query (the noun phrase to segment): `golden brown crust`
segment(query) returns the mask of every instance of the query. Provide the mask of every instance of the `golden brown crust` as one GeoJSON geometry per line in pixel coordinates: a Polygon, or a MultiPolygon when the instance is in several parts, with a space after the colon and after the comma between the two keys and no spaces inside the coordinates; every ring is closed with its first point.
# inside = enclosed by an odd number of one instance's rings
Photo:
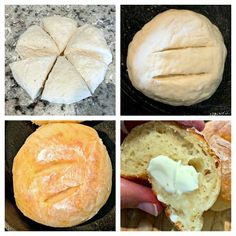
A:
{"type": "Polygon", "coordinates": [[[218,199],[221,203],[216,203],[215,207],[216,209],[214,210],[222,210],[226,209],[230,207],[231,197],[231,122],[229,121],[209,121],[211,122],[207,122],[204,130],[203,133],[207,141],[212,149],[216,154],[219,158],[222,166],[221,191],[218,199]]]}
{"type": "Polygon", "coordinates": [[[110,195],[111,189],[112,171],[110,159],[103,143],[94,129],[80,124],[52,123],[54,124],[43,125],[30,135],[15,157],[13,165],[13,176],[14,194],[17,206],[22,212],[26,216],[37,222],[54,227],[67,227],[79,224],[86,221],[95,215],[98,211],[105,203],[110,195]]]}
{"type": "MultiPolygon", "coordinates": [[[[182,223],[178,221],[174,223],[172,221],[169,221],[173,224],[174,224],[175,228],[180,231],[183,231],[184,229],[183,224],[182,223]]],[[[170,219],[171,215],[171,211],[169,207],[166,207],[165,212],[167,218],[170,219]]]]}
{"type": "Polygon", "coordinates": [[[80,123],[83,121],[77,120],[32,120],[32,123],[36,125],[40,126],[51,123],[80,123]]]}

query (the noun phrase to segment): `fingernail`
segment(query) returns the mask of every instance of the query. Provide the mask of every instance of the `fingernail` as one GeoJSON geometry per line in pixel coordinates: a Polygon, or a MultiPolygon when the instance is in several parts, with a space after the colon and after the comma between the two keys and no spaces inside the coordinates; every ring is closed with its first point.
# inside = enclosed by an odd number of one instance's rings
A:
{"type": "Polygon", "coordinates": [[[137,208],[146,212],[152,215],[157,216],[158,214],[157,206],[154,204],[146,202],[142,202],[144,203],[140,203],[137,208]]]}

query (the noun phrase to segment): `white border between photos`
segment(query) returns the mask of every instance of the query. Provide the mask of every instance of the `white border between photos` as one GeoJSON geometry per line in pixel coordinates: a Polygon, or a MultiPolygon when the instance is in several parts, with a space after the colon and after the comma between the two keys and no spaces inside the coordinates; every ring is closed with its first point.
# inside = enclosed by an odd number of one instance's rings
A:
{"type": "MultiPolygon", "coordinates": [[[[232,5],[232,17],[231,26],[232,32],[231,42],[235,42],[236,39],[234,30],[236,17],[236,2],[233,0],[210,0],[206,1],[200,0],[121,0],[0,0],[0,20],[1,24],[0,29],[0,65],[2,77],[2,85],[0,85],[0,97],[1,101],[0,110],[0,137],[2,149],[1,152],[1,159],[4,164],[5,157],[5,147],[4,143],[5,137],[5,120],[50,120],[54,119],[61,120],[67,119],[72,120],[76,119],[81,120],[116,120],[116,232],[96,232],[101,235],[104,234],[121,235],[132,235],[136,234],[142,236],[144,232],[120,232],[120,180],[119,182],[120,174],[120,120],[177,120],[231,120],[232,124],[232,139],[234,144],[235,132],[235,123],[233,120],[236,116],[232,115],[236,113],[235,105],[236,90],[233,78],[235,74],[235,67],[233,66],[234,58],[233,56],[236,52],[232,44],[231,51],[231,64],[232,70],[231,74],[232,92],[232,107],[231,116],[146,116],[120,116],[120,5],[139,5],[179,5],[183,4],[190,5],[232,5]],[[4,46],[5,38],[5,19],[4,15],[5,11],[5,5],[19,5],[74,5],[78,4],[83,5],[116,5],[116,116],[32,116],[5,116],[5,80],[5,50],[4,46]]],[[[0,173],[3,173],[0,177],[1,194],[0,209],[0,230],[1,234],[20,235],[30,234],[31,232],[5,232],[5,195],[4,191],[5,165],[1,163],[0,168],[0,173]]],[[[236,233],[234,228],[236,218],[235,209],[235,202],[233,199],[232,204],[232,232],[145,232],[146,235],[160,234],[170,235],[182,233],[189,236],[193,234],[195,235],[204,234],[231,235],[236,233]]],[[[63,231],[49,232],[42,231],[40,232],[33,232],[35,235],[48,234],[52,235],[65,234],[63,231]]],[[[67,234],[94,235],[95,232],[67,232],[66,233],[67,234]]],[[[232,171],[232,186],[235,184],[235,173],[232,171]]],[[[236,153],[235,149],[235,145],[232,145],[232,156],[236,153]]],[[[235,198],[236,190],[232,187],[232,196],[235,198]]],[[[235,167],[235,158],[232,158],[232,169],[235,167]]]]}

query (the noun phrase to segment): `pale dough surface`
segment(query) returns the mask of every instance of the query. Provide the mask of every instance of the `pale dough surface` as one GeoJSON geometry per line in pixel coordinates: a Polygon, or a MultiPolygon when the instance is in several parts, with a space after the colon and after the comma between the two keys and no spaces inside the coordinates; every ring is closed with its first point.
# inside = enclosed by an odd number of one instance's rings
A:
{"type": "Polygon", "coordinates": [[[221,34],[218,28],[214,25],[203,15],[187,10],[168,10],[158,15],[145,25],[140,31],[136,33],[128,49],[127,65],[129,77],[134,87],[150,98],[168,104],[176,106],[182,105],[187,106],[198,103],[211,97],[218,87],[222,79],[226,54],[226,48],[221,34]]]}
{"type": "Polygon", "coordinates": [[[112,56],[109,48],[108,47],[103,34],[99,29],[91,25],[85,24],[77,29],[75,33],[70,40],[65,50],[65,54],[66,56],[72,53],[79,52],[77,53],[88,55],[95,58],[99,59],[108,65],[112,62],[112,56]]]}
{"type": "Polygon", "coordinates": [[[58,48],[61,54],[64,50],[69,40],[75,31],[77,27],[77,22],[71,19],[66,17],[56,16],[49,16],[51,17],[46,17],[42,19],[42,26],[45,31],[48,32],[53,39],[56,43],[58,48]]]}
{"type": "Polygon", "coordinates": [[[108,66],[103,62],[92,57],[85,55],[81,55],[78,53],[72,53],[67,56],[68,60],[72,63],[83,78],[88,86],[91,92],[94,93],[94,92],[98,86],[103,80],[105,76],[107,69],[108,66]]]}
{"type": "Polygon", "coordinates": [[[92,96],[86,84],[81,76],[74,67],[66,58],[61,56],[57,58],[57,60],[45,84],[44,89],[42,95],[42,99],[49,101],[53,103],[59,103],[68,104],[79,101],[87,97],[92,96]]]}
{"type": "Polygon", "coordinates": [[[18,41],[16,46],[16,50],[19,55],[22,59],[39,56],[46,56],[59,55],[59,51],[57,46],[55,42],[53,40],[40,26],[34,25],[28,28],[20,37],[18,41]]]}
{"type": "Polygon", "coordinates": [[[33,100],[39,95],[40,91],[43,87],[43,85],[56,59],[56,56],[44,56],[40,57],[35,57],[29,58],[19,61],[14,62],[10,64],[10,67],[12,71],[14,77],[17,82],[23,89],[27,91],[27,92],[33,100]]]}

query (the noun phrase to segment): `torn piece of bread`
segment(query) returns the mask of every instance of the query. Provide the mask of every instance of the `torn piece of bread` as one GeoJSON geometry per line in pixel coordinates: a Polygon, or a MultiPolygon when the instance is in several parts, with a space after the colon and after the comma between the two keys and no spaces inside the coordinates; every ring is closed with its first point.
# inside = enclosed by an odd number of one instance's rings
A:
{"type": "Polygon", "coordinates": [[[231,208],[231,121],[210,121],[207,122],[203,131],[203,135],[212,149],[219,158],[221,163],[221,190],[217,200],[211,209],[215,211],[222,211],[231,208]]]}
{"type": "Polygon", "coordinates": [[[157,198],[166,205],[166,214],[175,225],[177,229],[189,231],[193,230],[197,231],[202,229],[203,221],[202,214],[212,206],[217,199],[220,189],[220,170],[219,161],[206,142],[203,137],[191,129],[187,130],[173,123],[167,122],[149,122],[142,125],[135,127],[122,143],[121,150],[121,175],[126,178],[135,179],[135,178],[148,179],[152,185],[153,191],[157,194],[157,198]],[[152,176],[147,171],[151,160],[161,155],[168,156],[171,160],[178,161],[183,166],[192,166],[196,171],[198,175],[198,189],[180,194],[176,192],[167,192],[165,188],[152,176]]]}
{"type": "Polygon", "coordinates": [[[79,120],[32,120],[32,123],[36,125],[40,126],[51,123],[80,123],[83,121],[79,120]]]}

